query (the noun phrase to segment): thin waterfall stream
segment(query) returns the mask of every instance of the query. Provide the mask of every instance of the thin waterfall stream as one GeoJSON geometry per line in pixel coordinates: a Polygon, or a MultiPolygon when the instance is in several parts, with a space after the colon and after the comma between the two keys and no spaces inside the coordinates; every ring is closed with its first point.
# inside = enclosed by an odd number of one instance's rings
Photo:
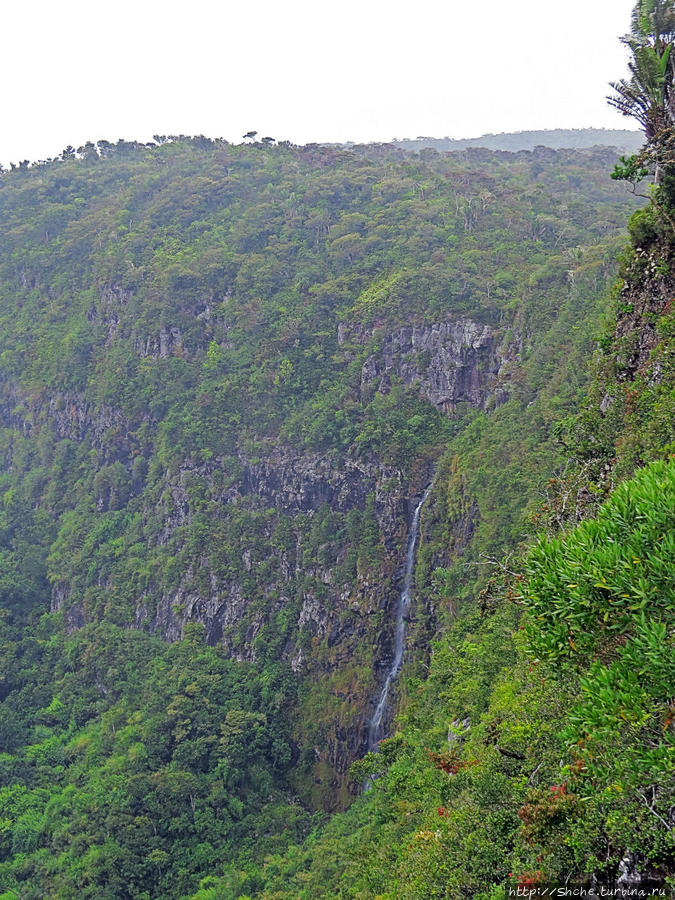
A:
{"type": "Polygon", "coordinates": [[[396,609],[394,641],[394,656],[382,689],[376,709],[369,724],[368,737],[368,751],[376,751],[379,742],[383,736],[382,722],[392,684],[396,681],[402,666],[405,644],[405,636],[406,614],[411,601],[416,554],[420,531],[420,517],[422,508],[430,493],[433,484],[429,484],[415,508],[410,528],[406,552],[404,578],[396,609]]]}

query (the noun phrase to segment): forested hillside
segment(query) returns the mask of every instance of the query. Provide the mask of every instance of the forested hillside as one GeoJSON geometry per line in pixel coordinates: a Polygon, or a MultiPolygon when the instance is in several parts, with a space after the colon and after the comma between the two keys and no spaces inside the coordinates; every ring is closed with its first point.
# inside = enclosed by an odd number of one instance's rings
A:
{"type": "Polygon", "coordinates": [[[0,667],[0,886],[31,898],[430,897],[497,896],[509,873],[611,870],[618,854],[645,842],[663,872],[670,863],[668,812],[658,794],[645,793],[641,817],[632,802],[650,771],[667,771],[671,721],[666,719],[672,511],[672,463],[670,327],[671,246],[654,211],[632,218],[634,250],[623,254],[624,291],[612,290],[628,217],[639,202],[609,177],[616,154],[608,149],[410,155],[392,144],[344,149],[180,139],[88,146],[0,176],[0,401],[2,604],[0,667]],[[427,483],[434,482],[423,511],[403,673],[384,720],[390,731],[395,707],[401,732],[366,757],[368,725],[393,654],[393,615],[413,509],[427,483]],[[552,535],[513,562],[501,560],[542,526],[552,535]],[[631,693],[631,673],[640,657],[655,658],[649,680],[631,693]],[[611,496],[614,483],[654,457],[662,461],[611,496]],[[588,748],[562,764],[560,740],[588,748]],[[593,383],[588,363],[599,339],[604,352],[593,383]],[[600,740],[627,753],[596,753],[587,733],[600,740]],[[621,578],[642,566],[639,591],[621,578]],[[641,728],[654,736],[645,758],[641,728]],[[630,697],[616,707],[614,687],[630,697]],[[647,369],[658,350],[658,377],[647,369]]]}
{"type": "Polygon", "coordinates": [[[675,594],[672,575],[675,570],[675,392],[673,297],[675,286],[675,233],[670,222],[675,205],[675,180],[671,161],[650,205],[629,219],[631,243],[622,255],[613,301],[614,313],[602,335],[591,368],[593,379],[577,413],[559,420],[556,431],[568,457],[565,470],[549,480],[533,520],[537,531],[514,553],[494,562],[493,575],[474,606],[457,615],[435,643],[428,674],[409,680],[409,698],[395,734],[353,767],[353,775],[372,786],[349,810],[314,830],[299,848],[269,856],[262,867],[234,868],[221,878],[207,878],[194,900],[249,896],[259,898],[465,898],[503,900],[519,887],[522,895],[543,897],[560,888],[580,896],[670,896],[675,886],[675,702],[675,594]]]}

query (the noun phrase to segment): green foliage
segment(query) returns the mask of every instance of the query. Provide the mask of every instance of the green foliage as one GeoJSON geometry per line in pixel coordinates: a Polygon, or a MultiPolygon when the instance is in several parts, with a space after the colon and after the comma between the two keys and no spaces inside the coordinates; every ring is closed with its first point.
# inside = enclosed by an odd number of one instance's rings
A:
{"type": "Polygon", "coordinates": [[[638,0],[632,14],[631,33],[621,40],[632,51],[629,66],[631,77],[612,84],[616,94],[609,98],[609,103],[625,115],[635,118],[644,129],[648,139],[654,139],[672,120],[673,61],[672,57],[673,41],[675,37],[675,11],[670,0],[638,0]]]}
{"type": "Polygon", "coordinates": [[[596,517],[583,523],[570,535],[564,538],[543,540],[527,557],[523,566],[528,588],[523,594],[523,601],[531,619],[526,631],[534,654],[547,659],[569,658],[580,652],[585,656],[617,635],[626,636],[641,615],[658,616],[675,607],[672,574],[675,564],[675,465],[662,463],[653,465],[638,474],[630,484],[620,485],[596,517]]]}
{"type": "Polygon", "coordinates": [[[637,247],[650,246],[658,239],[658,224],[653,210],[649,207],[644,209],[636,211],[630,218],[628,224],[629,231],[633,244],[637,247]]]}
{"type": "MultiPolygon", "coordinates": [[[[260,875],[264,884],[251,894],[258,898],[313,897],[498,897],[508,884],[558,883],[587,884],[592,873],[610,887],[625,847],[638,847],[653,871],[672,872],[675,850],[668,818],[674,792],[672,688],[675,676],[672,584],[663,575],[671,570],[674,463],[653,465],[622,485],[596,515],[559,540],[544,541],[529,553],[516,583],[526,602],[526,630],[522,630],[520,599],[512,588],[494,610],[456,620],[436,647],[427,678],[410,685],[408,705],[399,720],[400,732],[352,767],[354,777],[370,786],[357,803],[285,856],[267,859],[260,875]],[[653,568],[648,577],[661,578],[661,589],[651,592],[648,606],[624,606],[626,614],[620,636],[603,619],[607,601],[601,588],[580,598],[583,619],[602,626],[589,629],[588,640],[557,654],[553,665],[536,659],[561,615],[538,619],[545,589],[554,597],[573,566],[578,582],[591,584],[614,569],[612,562],[602,571],[602,550],[625,544],[630,563],[625,580],[639,591],[645,577],[631,556],[636,545],[653,568]],[[596,538],[589,552],[589,534],[596,538]]],[[[510,583],[505,575],[490,588],[499,595],[510,583]]],[[[566,615],[576,624],[578,607],[569,602],[566,615]]]]}
{"type": "Polygon", "coordinates": [[[630,156],[621,156],[619,163],[616,164],[611,174],[611,178],[615,180],[625,180],[635,185],[648,176],[649,172],[648,168],[641,163],[637,153],[630,156]]]}
{"type": "Polygon", "coordinates": [[[207,867],[246,847],[278,847],[302,832],[307,819],[295,806],[289,810],[281,788],[291,760],[287,716],[295,701],[295,681],[282,665],[261,672],[257,667],[227,660],[223,652],[205,646],[199,632],[172,646],[137,632],[108,627],[86,629],[69,639],[54,631],[42,647],[23,642],[23,665],[13,674],[8,703],[15,717],[33,736],[22,750],[4,759],[8,775],[3,806],[6,843],[0,854],[0,877],[26,897],[181,896],[207,867]],[[32,725],[36,700],[54,692],[52,698],[32,725]],[[25,866],[26,854],[33,854],[31,866],[25,866]]]}
{"type": "MultiPolygon", "coordinates": [[[[609,660],[528,671],[517,598],[527,585],[506,586],[486,563],[521,542],[540,486],[564,460],[552,424],[575,409],[585,388],[584,362],[606,307],[624,219],[635,202],[605,178],[610,151],[410,157],[394,146],[353,149],[249,145],[178,139],[150,145],[100,144],[0,177],[0,371],[2,486],[0,509],[0,742],[0,884],[31,898],[272,897],[447,897],[494,894],[512,871],[539,867],[518,810],[536,806],[547,869],[557,875],[600,847],[602,812],[610,809],[618,841],[627,815],[611,785],[621,783],[626,797],[652,789],[645,772],[664,772],[665,754],[640,755],[643,734],[655,735],[670,671],[651,624],[634,618],[633,600],[619,605],[630,641],[609,660]],[[395,551],[383,541],[382,519],[402,535],[406,510],[385,503],[389,492],[422,484],[435,466],[435,487],[424,510],[410,633],[415,645],[398,697],[402,732],[353,770],[373,787],[341,816],[312,816],[309,807],[347,805],[355,788],[345,771],[377,684],[373,667],[386,626],[382,586],[392,583],[395,551]],[[493,327],[503,360],[491,409],[439,411],[396,375],[366,383],[363,367],[396,327],[452,321],[464,316],[493,327]],[[587,819],[549,788],[561,779],[560,761],[595,725],[612,746],[627,749],[627,769],[608,770],[601,751],[591,748],[594,778],[605,779],[587,819]],[[303,477],[308,463],[318,471],[379,472],[377,485],[336,502],[331,481],[303,477]],[[275,484],[275,458],[286,453],[299,473],[283,504],[275,484]],[[655,656],[653,679],[634,684],[629,673],[640,652],[655,656]],[[616,734],[616,710],[630,717],[630,733],[616,734]],[[310,662],[310,678],[292,671],[289,662],[310,662]]],[[[644,449],[667,444],[669,394],[664,384],[645,383],[644,449]]],[[[648,793],[636,835],[665,859],[658,821],[667,798],[648,793]]],[[[591,586],[578,602],[596,604],[580,625],[613,634],[602,589],[591,586]]],[[[644,551],[649,532],[628,528],[646,580],[670,560],[644,551]]],[[[663,235],[645,214],[630,227],[649,241],[663,235]]],[[[627,518],[647,503],[637,488],[625,497],[627,518]]],[[[595,528],[606,537],[621,496],[595,528]]],[[[570,560],[587,539],[581,530],[569,541],[570,560]]],[[[548,557],[544,583],[563,578],[548,557]]],[[[430,355],[419,353],[414,363],[427,375],[430,355]]],[[[653,589],[632,582],[657,606],[653,589]]]]}

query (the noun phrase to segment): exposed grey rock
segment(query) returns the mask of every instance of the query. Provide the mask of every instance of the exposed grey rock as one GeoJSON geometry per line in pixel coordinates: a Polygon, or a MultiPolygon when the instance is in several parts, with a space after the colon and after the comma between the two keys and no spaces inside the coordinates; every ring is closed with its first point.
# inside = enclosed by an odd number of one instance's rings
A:
{"type": "Polygon", "coordinates": [[[120,327],[125,314],[125,310],[133,296],[132,292],[117,285],[108,285],[101,289],[97,302],[87,313],[87,318],[91,323],[105,326],[107,333],[105,343],[106,348],[110,347],[119,337],[120,327]]]}
{"type": "Polygon", "coordinates": [[[629,888],[641,886],[644,881],[644,877],[638,870],[638,858],[636,854],[631,851],[627,851],[619,864],[619,876],[616,881],[617,887],[629,888]]]}
{"type": "Polygon", "coordinates": [[[338,511],[347,511],[353,508],[363,508],[368,493],[375,491],[382,508],[384,499],[382,492],[384,486],[395,482],[400,488],[402,473],[393,467],[367,462],[349,457],[328,456],[316,453],[298,453],[287,447],[273,447],[256,463],[241,459],[243,470],[239,490],[242,496],[256,499],[265,505],[290,513],[315,511],[325,504],[338,511]]]}
{"type": "Polygon", "coordinates": [[[135,335],[133,339],[134,350],[141,358],[164,359],[170,356],[183,354],[183,341],[180,329],[176,326],[167,327],[161,326],[158,334],[143,336],[135,335]]]}
{"type": "Polygon", "coordinates": [[[247,636],[243,645],[233,642],[227,630],[244,618],[248,608],[248,600],[244,595],[241,585],[236,582],[222,583],[212,573],[210,579],[210,591],[207,595],[198,590],[194,582],[194,573],[190,566],[174,592],[163,594],[156,607],[155,614],[149,625],[150,631],[161,635],[163,639],[171,642],[181,639],[185,625],[190,622],[204,624],[206,640],[210,644],[224,644],[235,658],[255,660],[255,653],[252,642],[263,621],[252,623],[252,631],[247,636]]]}
{"type": "Polygon", "coordinates": [[[82,441],[87,433],[91,438],[95,446],[101,446],[106,440],[109,430],[125,431],[126,420],[121,411],[111,406],[103,404],[96,406],[86,401],[83,394],[76,392],[55,392],[49,398],[47,408],[48,415],[54,423],[56,432],[59,438],[68,438],[77,442],[82,441]]]}
{"type": "MultiPolygon", "coordinates": [[[[305,585],[294,629],[305,628],[318,642],[328,641],[333,648],[345,642],[344,653],[348,655],[347,645],[370,627],[362,618],[363,611],[386,608],[396,590],[389,575],[398,561],[401,523],[407,519],[402,473],[393,467],[353,458],[299,452],[290,447],[268,447],[256,462],[239,457],[237,473],[232,471],[232,462],[218,459],[197,466],[186,463],[168,474],[158,505],[145,511],[145,519],[162,522],[156,538],[161,546],[170,543],[181,528],[193,521],[189,485],[196,478],[207,482],[211,501],[226,517],[228,505],[255,511],[274,509],[291,520],[297,549],[291,558],[285,550],[273,562],[267,584],[256,586],[268,598],[252,612],[251,597],[246,596],[242,583],[246,572],[253,572],[260,563],[259,546],[241,546],[241,581],[215,574],[207,557],[202,560],[201,569],[209,574],[210,592],[198,589],[193,569],[186,571],[177,589],[160,597],[148,627],[169,641],[178,639],[188,621],[204,624],[208,642],[225,644],[233,655],[248,659],[255,658],[252,642],[262,626],[276,615],[298,593],[300,585],[314,580],[322,596],[305,585]],[[303,541],[307,523],[324,503],[335,511],[363,510],[371,493],[375,499],[374,509],[385,546],[385,568],[378,579],[361,573],[353,584],[339,583],[334,571],[341,558],[307,559],[303,541]],[[241,624],[244,620],[252,626],[242,639],[241,624]]],[[[297,671],[304,667],[307,657],[291,642],[284,653],[297,671]]],[[[137,611],[137,624],[147,619],[148,598],[142,598],[143,611],[137,611]]],[[[261,540],[271,541],[274,518],[261,540]]],[[[344,547],[337,547],[338,557],[346,552],[344,547]]],[[[340,651],[335,665],[345,655],[340,651]]]]}
{"type": "MultiPolygon", "coordinates": [[[[418,385],[421,393],[435,406],[445,412],[451,412],[461,402],[476,408],[485,408],[499,404],[508,399],[503,377],[515,355],[513,347],[508,353],[501,348],[498,334],[491,326],[463,317],[454,320],[425,325],[403,326],[387,332],[381,350],[367,359],[363,365],[361,379],[362,391],[374,382],[380,390],[387,390],[393,377],[399,378],[408,386],[418,385]]],[[[344,343],[346,339],[345,329],[338,336],[338,343],[344,343]]],[[[362,335],[354,334],[355,339],[362,339],[362,335]]]]}
{"type": "Polygon", "coordinates": [[[657,254],[638,249],[636,253],[637,262],[642,268],[638,289],[630,278],[623,286],[621,296],[625,303],[625,311],[618,315],[615,336],[621,349],[617,357],[618,380],[632,381],[640,371],[650,380],[657,384],[661,374],[651,370],[650,361],[651,353],[661,339],[657,326],[658,321],[663,312],[672,307],[673,286],[670,275],[663,275],[659,270],[659,258],[657,254]]]}
{"type": "Polygon", "coordinates": [[[52,592],[50,610],[52,613],[60,610],[69,598],[71,592],[71,588],[69,584],[59,583],[55,583],[52,588],[52,592]]]}
{"type": "Polygon", "coordinates": [[[66,612],[64,616],[64,626],[66,633],[70,635],[84,626],[86,622],[84,611],[80,603],[74,603],[66,612]]]}
{"type": "Polygon", "coordinates": [[[470,718],[468,717],[461,720],[457,718],[453,720],[448,729],[448,736],[447,734],[448,745],[450,749],[455,745],[464,741],[466,737],[466,733],[470,728],[470,718]]]}

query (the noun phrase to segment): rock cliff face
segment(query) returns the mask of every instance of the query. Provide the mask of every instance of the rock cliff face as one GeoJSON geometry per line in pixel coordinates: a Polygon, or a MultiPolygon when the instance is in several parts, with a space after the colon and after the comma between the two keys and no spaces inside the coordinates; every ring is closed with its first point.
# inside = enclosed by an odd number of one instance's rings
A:
{"type": "MultiPolygon", "coordinates": [[[[327,504],[333,509],[345,512],[353,508],[363,508],[367,494],[372,490],[378,491],[378,486],[394,482],[400,486],[402,473],[394,468],[360,460],[347,456],[341,458],[337,456],[329,457],[321,454],[297,453],[291,449],[274,446],[257,462],[251,463],[241,456],[242,475],[237,488],[241,496],[248,498],[250,502],[265,508],[272,507],[287,513],[312,512],[327,504]]],[[[379,513],[384,515],[383,496],[380,490],[379,513]]],[[[386,531],[386,523],[382,521],[383,531],[386,531]]]]}
{"type": "MultiPolygon", "coordinates": [[[[197,469],[184,468],[168,478],[164,497],[170,497],[170,504],[152,511],[162,522],[159,541],[166,544],[176,530],[193,521],[186,481],[197,475],[209,482],[211,499],[226,518],[229,510],[276,511],[292,523],[294,550],[279,553],[263,591],[267,600],[256,616],[250,617],[251,599],[241,580],[223,579],[214,572],[208,555],[200,561],[208,591],[195,589],[196,572],[187,570],[175,590],[161,595],[154,612],[144,599],[135,618],[170,641],[179,638],[186,623],[196,621],[204,625],[208,641],[223,643],[238,658],[255,658],[255,640],[264,624],[296,598],[295,632],[305,634],[305,642],[326,644],[337,668],[363,640],[375,650],[374,669],[385,667],[391,652],[391,636],[379,621],[372,634],[368,618],[378,610],[388,610],[396,595],[393,575],[401,564],[401,552],[409,517],[408,496],[421,486],[408,484],[406,474],[394,468],[348,456],[300,453],[288,447],[268,446],[253,462],[240,455],[235,479],[223,479],[219,460],[197,469]],[[322,506],[343,514],[353,510],[364,511],[370,495],[383,552],[376,572],[359,572],[345,579],[342,564],[351,549],[346,540],[323,559],[311,558],[305,546],[308,523],[322,506]],[[320,595],[303,584],[310,576],[320,587],[320,595]],[[225,480],[227,488],[215,489],[225,480]]],[[[504,375],[516,356],[515,349],[502,350],[498,333],[487,325],[463,318],[431,325],[404,326],[387,331],[382,340],[382,349],[367,358],[362,371],[363,390],[374,381],[384,391],[393,375],[402,379],[407,385],[416,386],[431,403],[449,413],[461,402],[480,409],[505,401],[504,375]]],[[[318,664],[310,649],[290,639],[284,651],[295,671],[312,672],[318,664]]],[[[338,344],[370,342],[374,333],[340,326],[338,344]]],[[[246,573],[260,574],[255,546],[242,546],[242,559],[246,573]]],[[[273,522],[264,530],[263,541],[271,541],[273,522]]]]}
{"type": "Polygon", "coordinates": [[[260,525],[255,533],[243,534],[239,542],[240,568],[224,567],[217,547],[209,547],[196,564],[183,573],[178,584],[157,597],[145,596],[138,605],[133,623],[172,641],[180,638],[187,623],[202,623],[208,643],[223,645],[238,660],[257,660],[265,633],[283,620],[289,623],[281,654],[296,674],[323,688],[336,706],[333,724],[326,724],[314,755],[322,804],[333,805],[348,787],[348,768],[365,747],[367,724],[381,678],[394,652],[389,612],[397,597],[395,572],[400,566],[409,515],[408,486],[400,469],[347,456],[328,458],[318,454],[304,454],[287,447],[273,447],[255,463],[240,456],[238,476],[221,489],[221,460],[196,468],[184,467],[173,475],[167,475],[162,503],[147,513],[162,522],[157,539],[168,546],[195,521],[196,512],[188,485],[197,477],[211,486],[211,502],[225,522],[230,516],[251,517],[260,525]],[[340,533],[323,533],[318,542],[312,538],[317,522],[328,510],[336,523],[357,510],[364,518],[370,510],[376,532],[376,561],[361,562],[359,547],[339,523],[340,533]],[[343,684],[343,673],[358,665],[361,673],[343,684]],[[283,548],[275,544],[275,535],[281,527],[287,531],[283,548]]]}
{"type": "MultiPolygon", "coordinates": [[[[173,475],[167,475],[161,503],[147,513],[161,522],[157,541],[167,545],[178,530],[193,524],[194,510],[187,484],[197,477],[209,484],[210,500],[222,520],[234,513],[267,516],[261,532],[240,542],[241,553],[240,580],[217,575],[217,548],[212,548],[200,558],[201,576],[207,575],[208,590],[195,587],[198,575],[192,567],[185,572],[175,590],[162,594],[153,613],[148,598],[140,605],[135,619],[169,640],[179,639],[188,622],[203,623],[209,642],[225,644],[235,657],[252,659],[256,656],[255,639],[262,626],[288,605],[298,606],[296,629],[304,628],[311,638],[337,646],[363,630],[348,612],[359,609],[359,617],[385,603],[391,589],[385,580],[373,589],[366,576],[340,580],[336,573],[349,548],[346,537],[329,548],[328,552],[315,554],[307,545],[307,533],[315,514],[323,507],[335,512],[364,511],[370,497],[383,547],[384,568],[388,571],[397,564],[398,540],[406,519],[403,474],[395,468],[348,457],[330,459],[319,454],[302,454],[290,448],[270,447],[268,454],[254,463],[239,457],[239,476],[229,483],[222,476],[222,459],[200,467],[185,466],[173,475]],[[293,536],[263,568],[259,558],[261,546],[270,547],[279,519],[270,510],[282,515],[293,536]],[[321,603],[306,584],[310,578],[323,587],[321,603]],[[250,605],[263,592],[267,602],[252,616],[250,605]],[[240,625],[245,621],[249,624],[243,634],[240,625]]],[[[315,661],[291,640],[284,651],[296,671],[312,670],[315,661]]]]}
{"type": "MultiPolygon", "coordinates": [[[[0,413],[5,426],[36,434],[46,428],[58,439],[89,446],[98,468],[92,480],[100,513],[119,510],[134,497],[150,553],[162,561],[161,572],[133,599],[129,625],[153,632],[168,641],[180,640],[188,623],[202,624],[207,642],[222,645],[234,659],[255,661],[270,640],[278,640],[276,653],[301,677],[322,688],[332,702],[334,719],[315,748],[317,776],[334,799],[347,788],[349,765],[365,749],[368,722],[394,652],[393,610],[415,498],[430,479],[430,462],[414,473],[349,453],[314,453],[272,443],[259,445],[255,458],[242,452],[198,463],[190,459],[164,471],[152,491],[144,489],[143,452],[133,438],[142,423],[128,421],[118,408],[91,403],[82,392],[59,392],[45,398],[24,398],[16,386],[5,382],[0,413]]],[[[336,340],[343,350],[373,348],[362,366],[362,391],[387,391],[394,377],[417,389],[429,402],[450,415],[460,403],[484,410],[507,399],[507,371],[516,359],[514,348],[503,349],[495,328],[464,318],[427,325],[410,325],[367,331],[340,326],[336,340]]],[[[134,298],[129,293],[110,288],[88,315],[89,321],[106,329],[106,347],[119,340],[131,340],[136,354],[160,359],[182,353],[182,333],[175,326],[141,339],[129,332],[128,309],[134,298]]],[[[83,627],[91,616],[90,591],[77,573],[53,581],[52,611],[62,611],[68,633],[83,627]]],[[[114,590],[116,562],[96,576],[93,593],[114,590]]],[[[475,509],[457,527],[471,532],[475,509]]],[[[460,552],[466,539],[458,533],[457,546],[448,552],[460,552]]],[[[151,433],[158,427],[148,419],[142,426],[151,433]]]]}
{"type": "Polygon", "coordinates": [[[77,443],[87,439],[98,449],[106,448],[108,452],[117,453],[125,459],[129,456],[128,423],[121,411],[113,406],[105,404],[95,405],[88,401],[80,391],[56,391],[46,397],[33,397],[23,393],[15,382],[1,378],[0,383],[0,426],[18,430],[25,435],[36,433],[45,426],[52,431],[57,439],[67,439],[77,443]]]}
{"type": "Polygon", "coordinates": [[[183,356],[188,354],[179,320],[193,330],[191,351],[202,350],[213,336],[213,326],[217,320],[222,330],[226,325],[213,316],[213,300],[205,300],[188,309],[174,310],[171,314],[172,321],[153,328],[139,325],[135,318],[142,304],[133,291],[114,284],[107,284],[101,288],[85,315],[91,325],[102,327],[105,332],[104,348],[109,348],[118,342],[130,337],[135,354],[142,358],[165,359],[170,356],[183,356]],[[197,322],[201,326],[195,329],[197,322]]]}
{"type": "Polygon", "coordinates": [[[624,274],[626,279],[618,299],[616,327],[613,335],[605,339],[605,352],[600,361],[595,386],[594,406],[597,410],[597,419],[592,417],[587,425],[588,457],[598,457],[603,467],[598,476],[607,484],[617,473],[626,474],[653,456],[652,446],[666,446],[672,439],[672,394],[674,381],[672,316],[675,282],[663,259],[668,259],[668,251],[659,246],[649,251],[637,249],[624,274]],[[600,444],[596,440],[596,434],[600,435],[600,444]]]}
{"type": "Polygon", "coordinates": [[[672,274],[659,272],[659,256],[637,249],[634,268],[643,268],[638,279],[624,284],[621,293],[621,307],[618,312],[615,339],[617,349],[621,355],[617,357],[619,380],[632,381],[638,372],[645,371],[649,364],[651,353],[660,341],[657,325],[660,317],[670,312],[672,308],[674,286],[672,274]]]}
{"type": "MultiPolygon", "coordinates": [[[[93,445],[100,448],[111,443],[113,435],[118,436],[122,443],[118,451],[124,457],[128,457],[128,443],[124,437],[125,427],[128,431],[128,426],[124,417],[120,410],[108,405],[95,406],[87,401],[81,393],[73,392],[60,392],[51,396],[48,401],[47,414],[59,439],[67,438],[75,442],[80,442],[87,436],[91,438],[93,445]]],[[[36,408],[37,418],[41,411],[36,408]]]]}
{"type": "MultiPolygon", "coordinates": [[[[432,404],[445,412],[452,412],[460,403],[482,409],[497,405],[509,398],[504,382],[508,363],[514,359],[514,349],[501,347],[499,335],[491,326],[463,317],[454,320],[437,322],[430,325],[406,325],[387,332],[384,336],[380,350],[369,357],[363,365],[361,382],[363,392],[374,383],[379,390],[386,391],[393,377],[399,378],[408,386],[418,386],[421,394],[432,404]]],[[[348,332],[343,326],[340,335],[343,343],[348,332]]]]}

